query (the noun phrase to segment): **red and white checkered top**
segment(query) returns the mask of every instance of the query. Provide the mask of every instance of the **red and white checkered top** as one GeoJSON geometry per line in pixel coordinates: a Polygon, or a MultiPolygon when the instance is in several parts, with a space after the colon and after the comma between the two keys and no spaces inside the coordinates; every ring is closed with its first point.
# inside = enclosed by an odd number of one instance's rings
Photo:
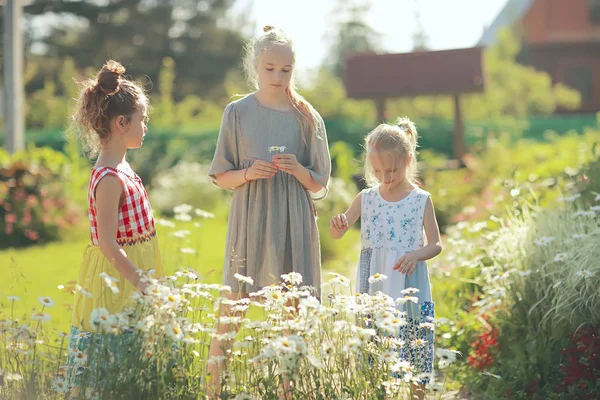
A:
{"type": "Polygon", "coordinates": [[[95,203],[95,193],[97,185],[104,176],[109,175],[115,176],[121,181],[124,193],[118,216],[118,226],[116,234],[116,241],[121,246],[128,246],[149,240],[156,235],[155,225],[149,200],[141,179],[138,175],[132,176],[118,169],[105,166],[92,169],[88,194],[88,213],[90,224],[91,241],[93,245],[98,245],[97,217],[95,203]]]}

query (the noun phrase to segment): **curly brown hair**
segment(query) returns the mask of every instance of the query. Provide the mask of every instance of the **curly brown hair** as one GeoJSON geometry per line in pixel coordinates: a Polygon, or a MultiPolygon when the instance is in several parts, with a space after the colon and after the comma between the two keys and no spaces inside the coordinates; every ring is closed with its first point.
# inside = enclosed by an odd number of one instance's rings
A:
{"type": "Polygon", "coordinates": [[[96,156],[102,144],[110,140],[110,123],[113,118],[123,116],[129,121],[133,113],[138,110],[148,108],[148,98],[141,84],[132,81],[123,77],[125,69],[118,61],[108,60],[94,79],[89,79],[81,83],[82,88],[73,113],[73,122],[83,144],[84,152],[91,157],[96,156]]]}

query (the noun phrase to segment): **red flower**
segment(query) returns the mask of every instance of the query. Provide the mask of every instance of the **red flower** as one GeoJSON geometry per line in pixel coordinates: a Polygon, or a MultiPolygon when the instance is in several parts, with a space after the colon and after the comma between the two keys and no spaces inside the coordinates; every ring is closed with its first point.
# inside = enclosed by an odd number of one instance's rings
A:
{"type": "Polygon", "coordinates": [[[557,388],[560,392],[567,392],[569,387],[576,386],[582,391],[581,398],[586,398],[593,399],[595,395],[590,388],[600,374],[600,332],[598,327],[593,327],[588,325],[571,335],[571,346],[562,350],[564,361],[561,366],[564,378],[557,388]]]}
{"type": "Polygon", "coordinates": [[[469,365],[473,367],[481,370],[491,366],[494,362],[494,357],[499,349],[497,337],[498,337],[498,332],[496,329],[492,329],[491,331],[481,334],[472,345],[474,349],[474,354],[469,355],[468,360],[469,365]]]}

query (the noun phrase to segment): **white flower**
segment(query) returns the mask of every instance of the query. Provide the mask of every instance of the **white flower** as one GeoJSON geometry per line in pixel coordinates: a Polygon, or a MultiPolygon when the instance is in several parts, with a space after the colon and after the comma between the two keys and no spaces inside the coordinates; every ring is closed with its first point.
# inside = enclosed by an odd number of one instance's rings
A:
{"type": "Polygon", "coordinates": [[[519,274],[519,275],[523,277],[527,277],[527,276],[531,275],[532,271],[533,270],[528,270],[524,271],[520,271],[519,274]]]}
{"type": "Polygon", "coordinates": [[[184,254],[196,254],[196,250],[195,250],[191,248],[180,248],[180,252],[184,254]]]}
{"type": "Polygon", "coordinates": [[[337,273],[334,273],[330,272],[331,275],[333,275],[333,279],[332,277],[328,282],[328,284],[332,286],[339,285],[345,287],[349,287],[350,283],[350,281],[345,277],[337,273]]]}
{"type": "Polygon", "coordinates": [[[268,152],[270,153],[273,152],[285,152],[286,146],[271,146],[268,148],[268,152]]]}
{"type": "Polygon", "coordinates": [[[403,290],[402,289],[401,294],[408,295],[415,294],[419,292],[419,289],[415,288],[407,288],[403,290]]]}
{"type": "Polygon", "coordinates": [[[594,274],[591,271],[583,269],[585,270],[576,271],[576,275],[580,276],[584,278],[588,278],[592,276],[594,274]]]}
{"type": "Polygon", "coordinates": [[[74,363],[79,366],[86,367],[87,365],[87,355],[85,352],[75,349],[74,349],[70,351],[70,355],[74,363]]]}
{"type": "Polygon", "coordinates": [[[166,328],[166,332],[168,336],[170,336],[173,340],[178,341],[182,339],[184,337],[183,332],[181,328],[178,324],[168,324],[166,328]]]}
{"type": "Polygon", "coordinates": [[[58,393],[67,393],[68,389],[68,385],[66,379],[62,376],[58,376],[53,380],[52,384],[52,388],[58,393]]]}
{"type": "Polygon", "coordinates": [[[190,344],[195,344],[200,343],[200,341],[190,336],[186,336],[181,340],[185,343],[190,344]]]}
{"type": "Polygon", "coordinates": [[[92,298],[92,294],[84,288],[82,287],[78,284],[76,284],[76,290],[82,293],[82,295],[83,295],[89,298],[92,298]]]}
{"type": "Polygon", "coordinates": [[[19,381],[23,380],[23,379],[22,375],[15,373],[7,373],[5,376],[6,381],[10,382],[13,381],[19,381]]]}
{"type": "Polygon", "coordinates": [[[8,300],[11,301],[20,301],[20,298],[16,296],[8,296],[8,300]]]}
{"type": "Polygon", "coordinates": [[[459,351],[451,350],[447,349],[437,348],[435,352],[436,356],[437,357],[447,363],[450,364],[455,362],[458,355],[462,355],[459,351]]]}
{"type": "Polygon", "coordinates": [[[247,283],[245,284],[253,285],[254,281],[251,277],[247,277],[238,273],[236,273],[235,275],[234,273],[234,278],[240,282],[247,283]]]}
{"type": "Polygon", "coordinates": [[[538,245],[536,246],[544,247],[551,243],[554,239],[553,237],[544,236],[534,241],[534,244],[538,245]]]}
{"type": "Polygon", "coordinates": [[[290,284],[295,286],[300,285],[303,281],[302,275],[296,272],[292,272],[290,273],[281,275],[281,278],[286,282],[290,284]]]}
{"type": "Polygon", "coordinates": [[[156,323],[154,315],[150,314],[136,324],[136,329],[146,332],[148,332],[155,324],[156,323]]]}
{"type": "Polygon", "coordinates": [[[382,281],[388,278],[386,275],[377,273],[370,277],[369,276],[368,282],[371,284],[382,281]]]}
{"type": "Polygon", "coordinates": [[[600,200],[600,194],[597,194],[594,199],[595,202],[599,202],[600,200]]]}
{"type": "Polygon", "coordinates": [[[173,228],[176,226],[174,222],[164,219],[161,218],[154,221],[159,225],[168,227],[173,228]]]}
{"type": "Polygon", "coordinates": [[[195,209],[195,213],[198,217],[210,219],[215,218],[215,214],[199,209],[195,209]]]}
{"type": "Polygon", "coordinates": [[[555,262],[561,262],[566,260],[569,258],[569,254],[567,253],[559,253],[555,256],[554,261],[555,262]]]}
{"type": "Polygon", "coordinates": [[[394,362],[397,360],[398,356],[397,352],[392,350],[387,350],[385,351],[379,355],[378,359],[383,362],[389,363],[394,362]]]}
{"type": "Polygon", "coordinates": [[[178,231],[172,232],[171,235],[172,236],[183,239],[184,238],[191,234],[192,233],[188,230],[180,230],[178,231]]]}
{"type": "Polygon", "coordinates": [[[591,205],[590,210],[596,212],[600,212],[600,206],[592,206],[591,205]]]}
{"type": "Polygon", "coordinates": [[[90,324],[93,330],[97,331],[101,328],[109,327],[112,321],[112,318],[108,310],[104,308],[99,308],[93,310],[90,316],[90,324]]]}
{"type": "Polygon", "coordinates": [[[186,270],[176,272],[175,275],[179,277],[182,277],[187,278],[192,280],[196,280],[198,279],[198,275],[193,271],[185,269],[186,270]]]}
{"type": "Polygon", "coordinates": [[[50,297],[39,297],[38,299],[42,306],[46,307],[50,307],[54,306],[55,303],[54,302],[50,297]]]}
{"type": "Polygon", "coordinates": [[[308,360],[315,368],[319,369],[323,367],[323,362],[316,356],[312,354],[308,354],[307,357],[308,360]]]}
{"type": "Polygon", "coordinates": [[[574,213],[575,218],[576,217],[595,217],[596,213],[593,211],[578,211],[574,213]]]}
{"type": "Polygon", "coordinates": [[[362,341],[356,338],[354,338],[347,342],[347,344],[343,346],[343,351],[350,353],[357,353],[360,349],[362,345],[362,341]]]}
{"type": "Polygon", "coordinates": [[[58,337],[61,338],[69,338],[69,334],[65,332],[58,332],[58,337]]]}
{"type": "MultiPolygon", "coordinates": [[[[415,303],[413,304],[418,304],[418,297],[410,296],[405,296],[404,299],[402,299],[404,302],[408,302],[409,301],[415,303]]],[[[397,301],[401,299],[398,299],[397,298],[396,302],[399,306],[401,302],[397,301]]]]}
{"type": "Polygon", "coordinates": [[[173,212],[176,214],[189,214],[193,209],[193,207],[191,205],[187,204],[181,204],[177,206],[176,205],[173,209],[173,212]]]}
{"type": "Polygon", "coordinates": [[[188,222],[192,220],[192,218],[189,214],[185,214],[181,213],[183,214],[177,214],[175,215],[175,219],[182,222],[188,222]]]}
{"type": "Polygon", "coordinates": [[[577,193],[575,194],[574,194],[565,198],[565,201],[572,202],[581,197],[581,194],[577,193]]]}
{"type": "Polygon", "coordinates": [[[427,329],[429,330],[434,331],[435,328],[435,324],[431,322],[424,322],[419,325],[421,329],[422,328],[427,329]]]}
{"type": "Polygon", "coordinates": [[[43,313],[39,312],[41,313],[36,313],[32,315],[32,319],[37,320],[41,322],[46,322],[50,320],[51,318],[49,314],[43,313]]]}
{"type": "Polygon", "coordinates": [[[101,274],[100,272],[100,277],[102,277],[104,281],[106,286],[114,293],[112,294],[118,294],[120,291],[118,285],[119,280],[116,278],[111,276],[107,273],[106,272],[102,272],[101,274]]]}

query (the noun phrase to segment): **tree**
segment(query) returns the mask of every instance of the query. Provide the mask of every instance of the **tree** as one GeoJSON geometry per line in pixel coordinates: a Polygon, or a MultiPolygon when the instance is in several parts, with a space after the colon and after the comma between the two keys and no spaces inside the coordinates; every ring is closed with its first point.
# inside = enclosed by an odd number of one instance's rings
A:
{"type": "Polygon", "coordinates": [[[124,64],[130,74],[135,77],[146,76],[150,82],[158,82],[163,60],[170,57],[174,62],[176,80],[174,94],[175,99],[181,99],[188,95],[201,93],[216,97],[224,96],[223,82],[228,70],[237,66],[239,62],[243,40],[236,27],[228,26],[224,15],[235,0],[208,0],[200,2],[188,0],[91,0],[83,1],[61,0],[35,0],[24,9],[29,16],[54,16],[49,33],[36,39],[38,47],[45,49],[45,57],[60,59],[70,55],[78,68],[90,67],[99,68],[107,58],[115,58],[124,64]]]}
{"type": "Polygon", "coordinates": [[[413,51],[424,51],[429,50],[428,41],[428,36],[426,32],[422,23],[419,9],[418,0],[413,0],[414,6],[414,20],[415,18],[416,29],[412,36],[413,40],[413,51]]]}
{"type": "Polygon", "coordinates": [[[329,54],[332,55],[330,64],[328,66],[336,76],[341,78],[343,75],[343,66],[345,58],[350,54],[356,52],[375,52],[379,51],[378,42],[381,36],[365,22],[363,17],[368,12],[370,5],[368,1],[354,0],[337,0],[332,16],[338,19],[332,34],[330,34],[331,45],[329,54]]]}

